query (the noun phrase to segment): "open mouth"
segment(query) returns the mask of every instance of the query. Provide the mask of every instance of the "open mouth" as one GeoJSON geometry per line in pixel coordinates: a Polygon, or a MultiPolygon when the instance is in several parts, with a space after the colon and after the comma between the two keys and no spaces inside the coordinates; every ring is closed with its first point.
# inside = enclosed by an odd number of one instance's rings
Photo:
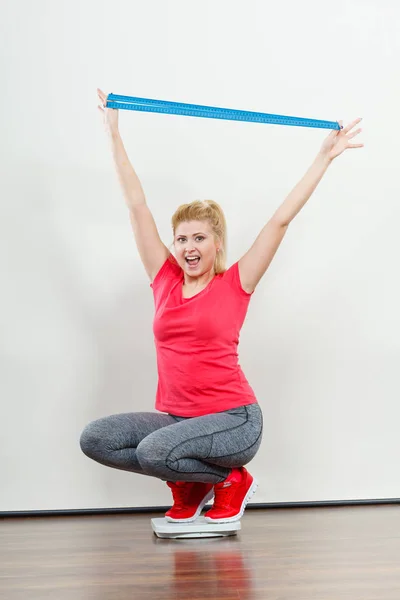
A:
{"type": "Polygon", "coordinates": [[[198,265],[200,261],[200,257],[196,257],[194,258],[187,258],[185,259],[189,266],[189,267],[194,268],[198,265]]]}

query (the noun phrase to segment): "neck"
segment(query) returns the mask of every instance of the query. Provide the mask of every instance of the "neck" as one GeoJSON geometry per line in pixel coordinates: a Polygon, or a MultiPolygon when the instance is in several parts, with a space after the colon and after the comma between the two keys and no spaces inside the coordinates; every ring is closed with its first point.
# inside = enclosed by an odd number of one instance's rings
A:
{"type": "Polygon", "coordinates": [[[184,276],[184,285],[187,287],[197,288],[198,287],[205,286],[212,280],[215,275],[214,269],[207,272],[200,276],[196,277],[190,277],[185,271],[184,276]]]}

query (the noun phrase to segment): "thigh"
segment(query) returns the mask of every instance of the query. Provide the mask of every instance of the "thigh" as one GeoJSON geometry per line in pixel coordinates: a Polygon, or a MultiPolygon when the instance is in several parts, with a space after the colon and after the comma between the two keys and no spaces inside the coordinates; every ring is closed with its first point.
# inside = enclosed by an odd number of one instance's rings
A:
{"type": "Polygon", "coordinates": [[[263,430],[263,417],[261,407],[256,403],[251,405],[241,407],[224,413],[225,418],[221,415],[222,422],[228,423],[226,417],[236,417],[237,422],[236,426],[231,427],[231,420],[227,429],[223,429],[217,434],[213,436],[212,448],[207,461],[212,464],[225,467],[236,467],[243,466],[251,461],[257,453],[261,445],[263,430]]]}
{"type": "Polygon", "coordinates": [[[111,415],[91,422],[85,429],[82,435],[83,439],[91,439],[106,445],[109,450],[115,450],[125,448],[136,448],[143,439],[154,432],[170,425],[176,422],[174,418],[168,414],[148,412],[138,412],[134,413],[123,413],[111,415]]]}
{"type": "Polygon", "coordinates": [[[260,446],[262,434],[262,414],[258,404],[232,409],[224,412],[180,420],[174,424],[154,432],[147,437],[141,444],[141,448],[150,452],[154,459],[172,462],[185,458],[197,458],[216,465],[225,466],[239,466],[238,461],[245,464],[253,458],[260,446]]]}

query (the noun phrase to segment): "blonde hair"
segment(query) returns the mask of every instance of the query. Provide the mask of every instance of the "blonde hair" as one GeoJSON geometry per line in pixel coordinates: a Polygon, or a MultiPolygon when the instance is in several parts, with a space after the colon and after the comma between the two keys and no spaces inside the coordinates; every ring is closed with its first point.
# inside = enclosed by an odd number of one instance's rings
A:
{"type": "Polygon", "coordinates": [[[209,223],[213,233],[215,241],[219,241],[221,245],[216,257],[214,268],[216,274],[224,273],[226,270],[226,222],[223,210],[218,203],[212,200],[208,200],[200,201],[196,200],[188,204],[184,204],[178,207],[172,218],[171,222],[174,236],[178,225],[183,222],[196,221],[205,221],[209,223]]]}

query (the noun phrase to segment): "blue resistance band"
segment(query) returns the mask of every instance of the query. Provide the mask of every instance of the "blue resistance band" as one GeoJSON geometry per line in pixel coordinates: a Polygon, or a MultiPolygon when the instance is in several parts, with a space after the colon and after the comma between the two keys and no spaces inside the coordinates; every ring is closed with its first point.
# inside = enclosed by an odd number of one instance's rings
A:
{"type": "Polygon", "coordinates": [[[186,116],[250,122],[259,123],[265,123],[281,125],[296,126],[340,130],[342,126],[336,121],[328,121],[255,112],[182,103],[150,99],[109,94],[107,100],[106,107],[109,108],[178,115],[186,116]]]}

